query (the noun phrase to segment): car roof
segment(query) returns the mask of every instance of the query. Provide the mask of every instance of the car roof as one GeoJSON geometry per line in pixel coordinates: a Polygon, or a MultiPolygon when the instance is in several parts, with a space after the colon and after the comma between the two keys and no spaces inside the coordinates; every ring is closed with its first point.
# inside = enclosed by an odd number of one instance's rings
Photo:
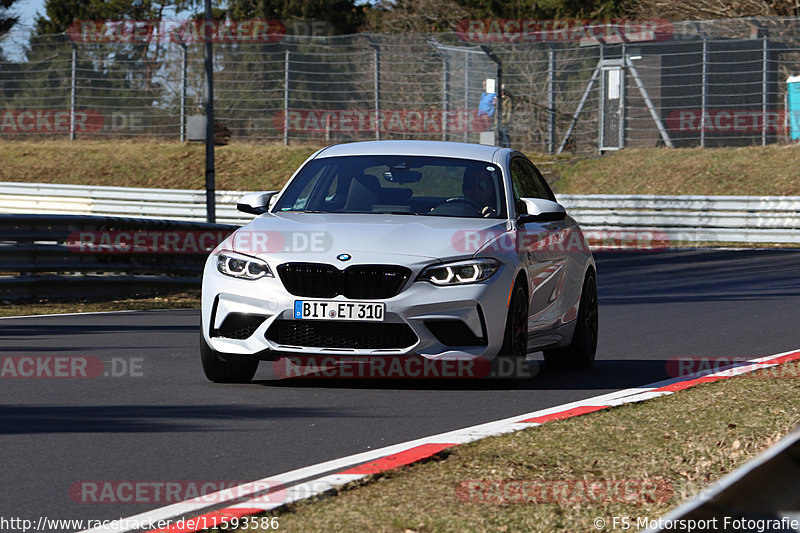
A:
{"type": "Polygon", "coordinates": [[[377,141],[357,142],[334,145],[323,149],[317,153],[316,158],[362,155],[400,155],[423,156],[436,156],[475,160],[491,162],[498,151],[507,149],[486,145],[454,142],[399,140],[397,141],[377,141]]]}

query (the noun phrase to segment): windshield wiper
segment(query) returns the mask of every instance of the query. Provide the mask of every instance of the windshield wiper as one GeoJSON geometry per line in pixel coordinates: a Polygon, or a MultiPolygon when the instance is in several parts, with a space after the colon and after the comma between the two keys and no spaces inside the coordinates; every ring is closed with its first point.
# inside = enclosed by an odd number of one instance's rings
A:
{"type": "Polygon", "coordinates": [[[371,212],[374,214],[383,214],[402,215],[410,215],[419,216],[419,213],[408,211],[381,211],[379,212],[371,212]]]}

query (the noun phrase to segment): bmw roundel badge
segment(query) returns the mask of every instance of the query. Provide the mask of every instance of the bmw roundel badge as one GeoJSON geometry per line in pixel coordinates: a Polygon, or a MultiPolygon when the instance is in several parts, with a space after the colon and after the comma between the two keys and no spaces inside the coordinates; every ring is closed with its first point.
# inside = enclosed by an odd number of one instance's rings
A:
{"type": "Polygon", "coordinates": [[[342,253],[337,256],[337,259],[341,261],[348,261],[350,260],[352,256],[351,255],[346,253],[342,253]]]}

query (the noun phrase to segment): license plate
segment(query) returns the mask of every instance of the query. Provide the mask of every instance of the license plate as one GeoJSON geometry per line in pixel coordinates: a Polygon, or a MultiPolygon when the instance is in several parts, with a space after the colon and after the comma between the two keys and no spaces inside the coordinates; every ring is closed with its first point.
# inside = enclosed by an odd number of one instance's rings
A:
{"type": "Polygon", "coordinates": [[[373,302],[349,302],[314,300],[295,300],[294,305],[294,319],[324,320],[369,321],[384,321],[385,304],[373,302]]]}

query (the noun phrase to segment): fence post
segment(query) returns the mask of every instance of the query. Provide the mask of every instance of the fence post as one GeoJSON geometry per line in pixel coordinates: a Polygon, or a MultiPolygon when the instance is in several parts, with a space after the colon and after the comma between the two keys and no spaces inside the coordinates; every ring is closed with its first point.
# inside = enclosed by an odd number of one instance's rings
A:
{"type": "Polygon", "coordinates": [[[181,67],[181,88],[180,111],[180,138],[181,142],[186,142],[186,110],[187,88],[187,46],[185,43],[181,43],[182,52],[181,67]]]}
{"type": "Polygon", "coordinates": [[[374,102],[375,122],[376,126],[375,131],[375,140],[380,140],[381,137],[379,125],[381,122],[379,117],[380,111],[380,53],[379,46],[375,43],[370,43],[373,48],[374,70],[374,102]]]}
{"type": "Polygon", "coordinates": [[[77,46],[73,41],[72,45],[71,62],[71,77],[70,100],[70,113],[69,136],[70,141],[75,141],[76,119],[75,115],[76,113],[76,74],[77,52],[77,46]]]}
{"type": "Polygon", "coordinates": [[[288,118],[289,106],[289,78],[290,52],[287,48],[285,52],[284,86],[284,112],[283,129],[284,127],[283,136],[283,143],[288,146],[289,142],[288,118]]]}
{"type": "MultiPolygon", "coordinates": [[[[464,95],[464,110],[466,113],[469,109],[469,86],[470,78],[469,74],[470,62],[469,60],[470,56],[469,52],[465,52],[465,62],[464,66],[465,72],[464,95]]],[[[463,137],[463,142],[468,142],[469,139],[468,134],[469,134],[468,129],[470,128],[464,128],[463,137]]]]}
{"type": "Polygon", "coordinates": [[[602,68],[605,62],[605,42],[601,39],[599,43],[600,51],[599,51],[601,67],[599,71],[599,94],[598,117],[598,155],[602,155],[601,147],[604,145],[604,114],[605,116],[604,101],[607,75],[602,68]]]}
{"type": "Polygon", "coordinates": [[[449,64],[447,58],[442,54],[443,65],[442,88],[442,112],[441,116],[442,132],[442,141],[446,141],[447,137],[446,122],[445,118],[449,107],[447,85],[448,87],[449,75],[449,64]]]}
{"type": "Polygon", "coordinates": [[[447,141],[448,137],[446,127],[446,117],[449,106],[448,84],[449,82],[449,64],[447,56],[442,50],[438,42],[434,38],[427,41],[434,49],[436,54],[442,59],[442,76],[441,99],[441,141],[447,141]]]}
{"type": "Polygon", "coordinates": [[[213,44],[211,31],[212,13],[211,0],[205,0],[205,20],[204,29],[206,89],[207,93],[206,106],[206,163],[205,178],[206,200],[206,222],[211,223],[216,223],[215,170],[215,157],[214,94],[213,61],[213,44]]]}
{"type": "Polygon", "coordinates": [[[554,81],[556,64],[555,59],[555,51],[552,45],[548,44],[548,132],[548,154],[555,154],[556,132],[556,117],[555,108],[554,81]]]}
{"type": "Polygon", "coordinates": [[[708,42],[705,33],[701,31],[702,43],[702,70],[701,93],[701,110],[700,133],[700,146],[704,148],[706,145],[705,131],[706,127],[706,119],[708,96],[708,42]]]}
{"type": "Polygon", "coordinates": [[[620,72],[620,105],[619,126],[618,145],[620,148],[624,148],[626,140],[626,119],[627,115],[626,90],[626,69],[628,61],[633,65],[633,60],[628,58],[627,44],[623,41],[621,45],[622,59],[622,66],[620,72]]]}
{"type": "Polygon", "coordinates": [[[496,65],[496,83],[495,92],[496,96],[495,115],[495,126],[496,130],[495,137],[495,146],[501,146],[502,128],[502,62],[498,56],[486,45],[481,45],[481,48],[486,54],[496,65]]]}
{"type": "Polygon", "coordinates": [[[766,30],[763,30],[762,45],[762,146],[766,146],[767,142],[767,116],[768,84],[768,34],[766,30]]]}

